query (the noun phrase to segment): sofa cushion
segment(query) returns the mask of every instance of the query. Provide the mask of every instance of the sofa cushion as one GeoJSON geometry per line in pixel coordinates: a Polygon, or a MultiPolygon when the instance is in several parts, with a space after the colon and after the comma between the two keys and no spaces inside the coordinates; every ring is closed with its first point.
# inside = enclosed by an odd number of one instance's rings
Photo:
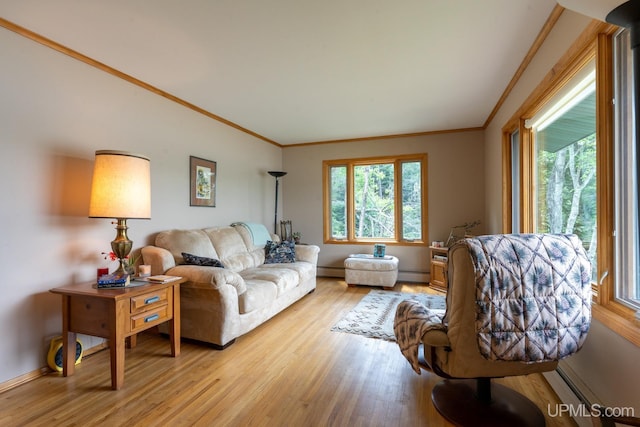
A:
{"type": "Polygon", "coordinates": [[[269,240],[265,246],[265,264],[284,263],[291,263],[295,262],[295,243],[291,241],[284,241],[277,243],[269,240]]]}
{"type": "Polygon", "coordinates": [[[213,258],[203,257],[184,252],[181,253],[186,264],[191,265],[208,266],[224,268],[222,262],[217,259],[213,258]]]}
{"type": "Polygon", "coordinates": [[[211,258],[219,258],[210,239],[203,230],[173,230],[160,232],[156,237],[155,241],[155,245],[171,252],[177,264],[184,264],[183,252],[198,254],[200,256],[211,258]]]}
{"type": "Polygon", "coordinates": [[[265,268],[261,267],[251,268],[240,272],[241,277],[247,282],[254,280],[259,280],[268,281],[274,283],[278,291],[278,296],[297,286],[300,282],[299,274],[295,270],[286,268],[265,268]]]}
{"type": "Polygon", "coordinates": [[[283,269],[283,268],[297,272],[300,282],[303,282],[307,280],[315,277],[316,273],[316,265],[306,262],[301,262],[297,261],[293,263],[281,264],[264,264],[259,268],[263,269],[267,269],[271,268],[276,269],[283,269]]]}
{"type": "Polygon", "coordinates": [[[278,293],[278,290],[273,282],[261,280],[245,280],[247,290],[238,297],[239,310],[240,314],[244,314],[270,306],[276,298],[278,293]]]}

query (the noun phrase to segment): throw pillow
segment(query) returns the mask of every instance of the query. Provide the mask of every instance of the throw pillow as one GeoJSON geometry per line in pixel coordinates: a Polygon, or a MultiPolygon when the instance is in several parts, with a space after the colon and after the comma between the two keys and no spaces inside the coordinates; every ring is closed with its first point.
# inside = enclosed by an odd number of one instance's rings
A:
{"type": "Polygon", "coordinates": [[[265,246],[265,264],[282,263],[291,263],[295,262],[295,243],[292,241],[284,241],[277,243],[268,240],[265,246]]]}
{"type": "Polygon", "coordinates": [[[188,253],[182,252],[182,255],[186,264],[190,265],[207,266],[211,266],[215,267],[224,268],[224,265],[217,259],[198,256],[188,253]]]}

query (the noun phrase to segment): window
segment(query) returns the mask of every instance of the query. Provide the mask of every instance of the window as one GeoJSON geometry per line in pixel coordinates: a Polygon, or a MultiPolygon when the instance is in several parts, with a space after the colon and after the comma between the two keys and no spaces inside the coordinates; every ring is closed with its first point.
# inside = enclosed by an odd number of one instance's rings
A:
{"type": "Polygon", "coordinates": [[[575,77],[565,84],[562,91],[548,102],[537,116],[526,123],[531,128],[534,150],[534,216],[533,232],[544,233],[566,233],[575,234],[582,240],[592,265],[592,280],[596,282],[597,268],[597,211],[596,188],[596,134],[595,63],[591,60],[575,77]]]}
{"type": "Polygon", "coordinates": [[[640,329],[637,322],[640,317],[640,252],[638,152],[634,125],[636,121],[633,100],[632,56],[629,46],[628,30],[618,32],[617,27],[602,23],[592,28],[592,39],[586,35],[568,51],[503,128],[503,232],[572,232],[580,236],[592,261],[594,298],[593,316],[636,345],[640,346],[640,329]]]}
{"type": "Polygon", "coordinates": [[[368,243],[372,241],[393,243],[424,244],[426,232],[426,154],[408,156],[328,161],[323,162],[325,189],[325,242],[344,243],[364,242],[368,243]]]}
{"type": "Polygon", "coordinates": [[[615,192],[614,196],[615,224],[616,233],[615,238],[615,298],[622,303],[636,310],[640,310],[640,269],[638,217],[638,186],[637,163],[638,155],[635,144],[634,111],[632,68],[629,31],[625,29],[614,36],[614,93],[615,99],[614,174],[615,192]]]}

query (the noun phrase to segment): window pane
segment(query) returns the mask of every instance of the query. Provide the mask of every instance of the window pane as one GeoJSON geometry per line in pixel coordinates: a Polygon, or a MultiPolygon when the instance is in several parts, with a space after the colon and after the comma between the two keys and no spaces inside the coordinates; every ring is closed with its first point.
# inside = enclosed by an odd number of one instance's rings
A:
{"type": "Polygon", "coordinates": [[[615,107],[615,206],[616,236],[616,254],[615,295],[617,299],[637,309],[640,308],[640,258],[638,254],[639,243],[638,238],[638,188],[636,174],[638,157],[635,148],[634,110],[632,90],[633,86],[632,71],[632,57],[629,45],[629,31],[625,30],[617,35],[615,39],[615,107]]]}
{"type": "Polygon", "coordinates": [[[395,238],[394,197],[394,164],[374,164],[372,165],[362,165],[354,166],[354,195],[355,217],[355,238],[395,238]]]}
{"type": "Polygon", "coordinates": [[[347,193],[346,189],[347,185],[347,170],[346,166],[332,166],[330,169],[330,187],[331,233],[331,237],[339,239],[343,239],[347,237],[347,193]]]}
{"type": "Polygon", "coordinates": [[[550,106],[550,110],[557,109],[541,124],[535,125],[534,132],[536,155],[536,222],[535,226],[536,232],[549,233],[574,233],[581,239],[592,263],[592,274],[594,282],[597,269],[596,258],[597,241],[596,216],[597,209],[596,186],[595,81],[586,86],[569,100],[564,99],[561,106],[550,106]]]}
{"type": "Polygon", "coordinates": [[[402,174],[402,217],[403,221],[402,226],[402,238],[405,240],[418,240],[422,239],[422,208],[421,197],[422,193],[421,184],[421,164],[416,160],[411,162],[404,162],[401,164],[402,174]]]}

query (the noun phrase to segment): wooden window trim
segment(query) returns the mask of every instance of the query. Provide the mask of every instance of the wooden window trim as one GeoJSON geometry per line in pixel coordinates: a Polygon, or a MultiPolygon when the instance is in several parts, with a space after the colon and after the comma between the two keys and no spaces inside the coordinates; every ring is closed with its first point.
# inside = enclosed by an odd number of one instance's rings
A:
{"type": "Polygon", "coordinates": [[[422,153],[404,155],[346,159],[330,160],[323,161],[323,240],[325,244],[365,244],[369,245],[375,242],[384,243],[388,245],[419,246],[428,246],[428,210],[428,154],[422,153]],[[422,218],[421,229],[422,239],[410,241],[402,239],[401,209],[396,208],[394,213],[396,224],[395,237],[391,239],[373,238],[355,238],[354,231],[354,193],[353,177],[351,173],[347,172],[347,239],[336,239],[331,236],[331,196],[330,192],[331,184],[329,169],[334,166],[345,166],[349,168],[359,165],[394,163],[394,185],[395,197],[394,202],[397,207],[401,191],[401,171],[400,164],[410,161],[417,161],[421,163],[421,183],[422,189],[421,200],[422,218]]]}
{"type": "Polygon", "coordinates": [[[533,117],[542,106],[587,63],[595,57],[596,63],[596,74],[597,156],[598,253],[597,258],[599,284],[594,284],[594,303],[592,307],[593,316],[614,331],[634,344],[640,347],[640,322],[635,317],[635,311],[615,300],[614,265],[614,242],[613,235],[614,225],[613,136],[614,122],[612,101],[613,97],[613,56],[611,39],[618,27],[594,20],[579,37],[502,129],[503,203],[503,232],[510,233],[512,228],[511,219],[511,209],[514,203],[511,199],[511,157],[510,136],[516,129],[520,129],[521,149],[521,198],[520,202],[521,222],[521,232],[533,232],[533,204],[534,200],[533,149],[531,130],[524,127],[524,120],[533,117]]]}
{"type": "Polygon", "coordinates": [[[504,127],[502,133],[502,186],[503,190],[502,197],[502,233],[512,233],[513,231],[512,217],[513,207],[513,201],[512,197],[513,191],[513,183],[512,179],[513,175],[513,171],[511,166],[513,154],[512,145],[512,135],[515,131],[515,129],[508,127],[504,127]]]}

